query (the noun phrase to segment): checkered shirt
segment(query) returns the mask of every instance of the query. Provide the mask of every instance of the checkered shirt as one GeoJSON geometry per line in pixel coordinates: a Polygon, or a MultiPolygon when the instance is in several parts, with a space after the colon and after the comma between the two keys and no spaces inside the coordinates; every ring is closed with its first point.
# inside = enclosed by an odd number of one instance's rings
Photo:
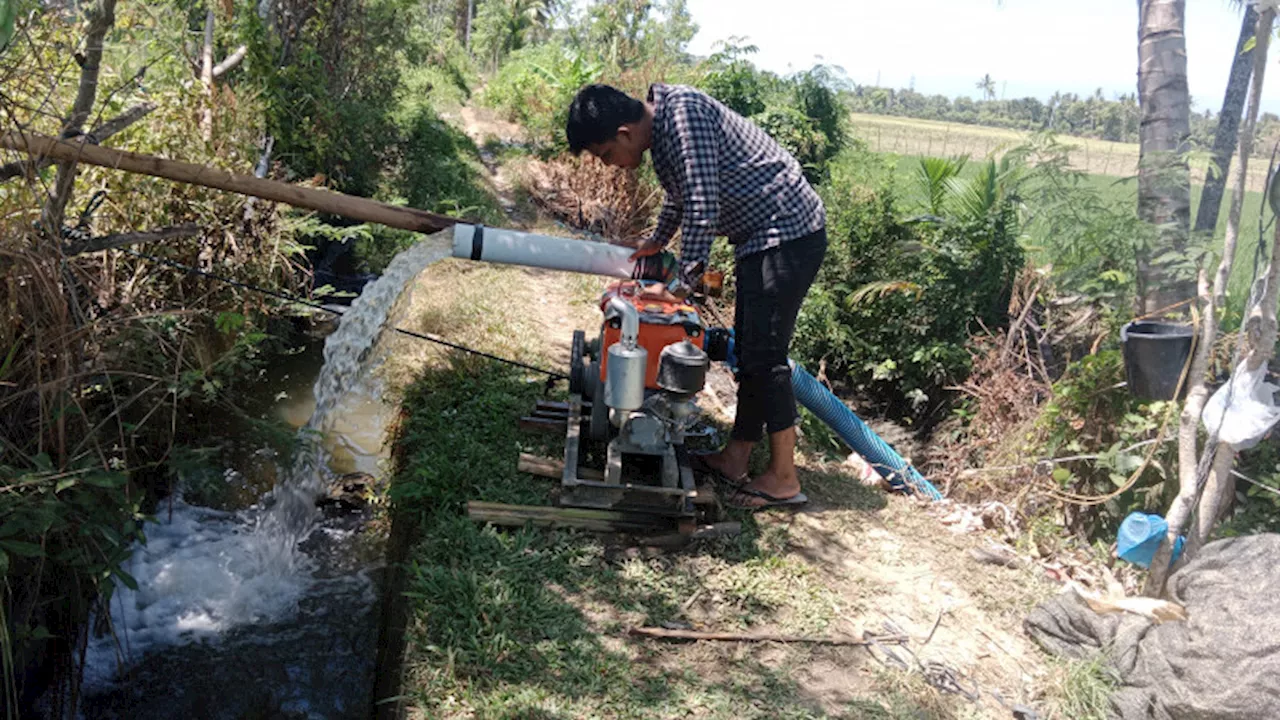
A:
{"type": "Polygon", "coordinates": [[[654,84],[648,94],[654,112],[651,152],[655,173],[667,193],[653,238],[665,245],[679,228],[681,232],[682,264],[686,271],[708,260],[714,236],[723,235],[734,245],[737,260],[815,232],[825,225],[825,210],[820,198],[807,181],[797,160],[761,129],[706,94],[686,86],[654,84]]]}

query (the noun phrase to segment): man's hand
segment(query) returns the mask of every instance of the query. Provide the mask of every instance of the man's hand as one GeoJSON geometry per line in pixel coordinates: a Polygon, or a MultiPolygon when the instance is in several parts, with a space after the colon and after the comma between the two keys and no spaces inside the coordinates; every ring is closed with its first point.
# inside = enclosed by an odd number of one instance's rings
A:
{"type": "Polygon", "coordinates": [[[663,249],[663,243],[657,241],[652,239],[641,241],[636,247],[629,259],[634,260],[653,255],[659,252],[663,249]]]}

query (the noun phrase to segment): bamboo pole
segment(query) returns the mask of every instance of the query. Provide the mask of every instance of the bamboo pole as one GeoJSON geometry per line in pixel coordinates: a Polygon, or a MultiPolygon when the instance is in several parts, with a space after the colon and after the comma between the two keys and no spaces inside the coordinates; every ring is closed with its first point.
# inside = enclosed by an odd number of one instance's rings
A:
{"type": "Polygon", "coordinates": [[[622,512],[541,506],[526,506],[474,501],[467,503],[468,517],[477,522],[486,522],[501,526],[522,527],[527,524],[542,527],[567,527],[600,532],[649,532],[663,528],[659,521],[653,517],[622,512]]]}
{"type": "Polygon", "coordinates": [[[422,233],[433,233],[456,224],[456,219],[418,209],[392,205],[368,199],[320,189],[301,187],[271,180],[233,173],[226,170],[147,155],[106,148],[88,143],[81,139],[59,140],[46,136],[15,131],[0,135],[0,147],[29,154],[37,160],[47,157],[66,162],[78,162],[227,191],[315,211],[422,233]]]}

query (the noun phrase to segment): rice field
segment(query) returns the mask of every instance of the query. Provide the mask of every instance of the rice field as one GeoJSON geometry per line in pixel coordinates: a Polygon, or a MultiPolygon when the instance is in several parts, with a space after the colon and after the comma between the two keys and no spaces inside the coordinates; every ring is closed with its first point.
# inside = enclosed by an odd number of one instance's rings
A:
{"type": "MultiPolygon", "coordinates": [[[[908,156],[929,156],[942,157],[962,155],[978,158],[1001,153],[1028,140],[1030,133],[1016,130],[910,118],[851,113],[855,135],[867,142],[873,151],[908,156]]],[[[1091,174],[1121,178],[1136,177],[1140,146],[1136,144],[1063,136],[1059,136],[1059,141],[1072,147],[1070,156],[1073,167],[1091,174]]],[[[1256,158],[1250,166],[1248,190],[1261,192],[1265,185],[1267,163],[1256,158]]],[[[1208,162],[1208,153],[1193,153],[1190,160],[1193,183],[1202,184],[1208,162]]]]}

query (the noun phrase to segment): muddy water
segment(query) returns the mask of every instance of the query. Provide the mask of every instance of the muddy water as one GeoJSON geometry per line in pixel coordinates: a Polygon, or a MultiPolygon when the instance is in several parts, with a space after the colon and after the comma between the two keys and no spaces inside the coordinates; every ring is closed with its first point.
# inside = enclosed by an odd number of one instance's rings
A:
{"type": "MultiPolygon", "coordinates": [[[[398,256],[379,280],[367,286],[326,340],[321,364],[302,356],[271,392],[276,399],[272,412],[299,430],[292,459],[274,458],[264,446],[246,454],[242,466],[225,468],[225,478],[247,505],[228,509],[201,507],[178,496],[158,510],[156,522],[146,524],[147,544],[137,547],[126,569],[138,582],[138,590],[120,589],[110,605],[110,632],[92,637],[87,650],[83,710],[85,718],[365,718],[372,712],[378,620],[375,613],[382,570],[383,539],[367,527],[367,512],[321,514],[315,502],[341,473],[381,473],[385,467],[384,435],[395,410],[383,402],[384,390],[377,379],[378,339],[404,289],[425,267],[449,254],[448,238],[432,237],[398,256]],[[264,474],[274,476],[274,484],[261,482],[264,474]]],[[[99,630],[109,624],[98,617],[99,630]]]]}

